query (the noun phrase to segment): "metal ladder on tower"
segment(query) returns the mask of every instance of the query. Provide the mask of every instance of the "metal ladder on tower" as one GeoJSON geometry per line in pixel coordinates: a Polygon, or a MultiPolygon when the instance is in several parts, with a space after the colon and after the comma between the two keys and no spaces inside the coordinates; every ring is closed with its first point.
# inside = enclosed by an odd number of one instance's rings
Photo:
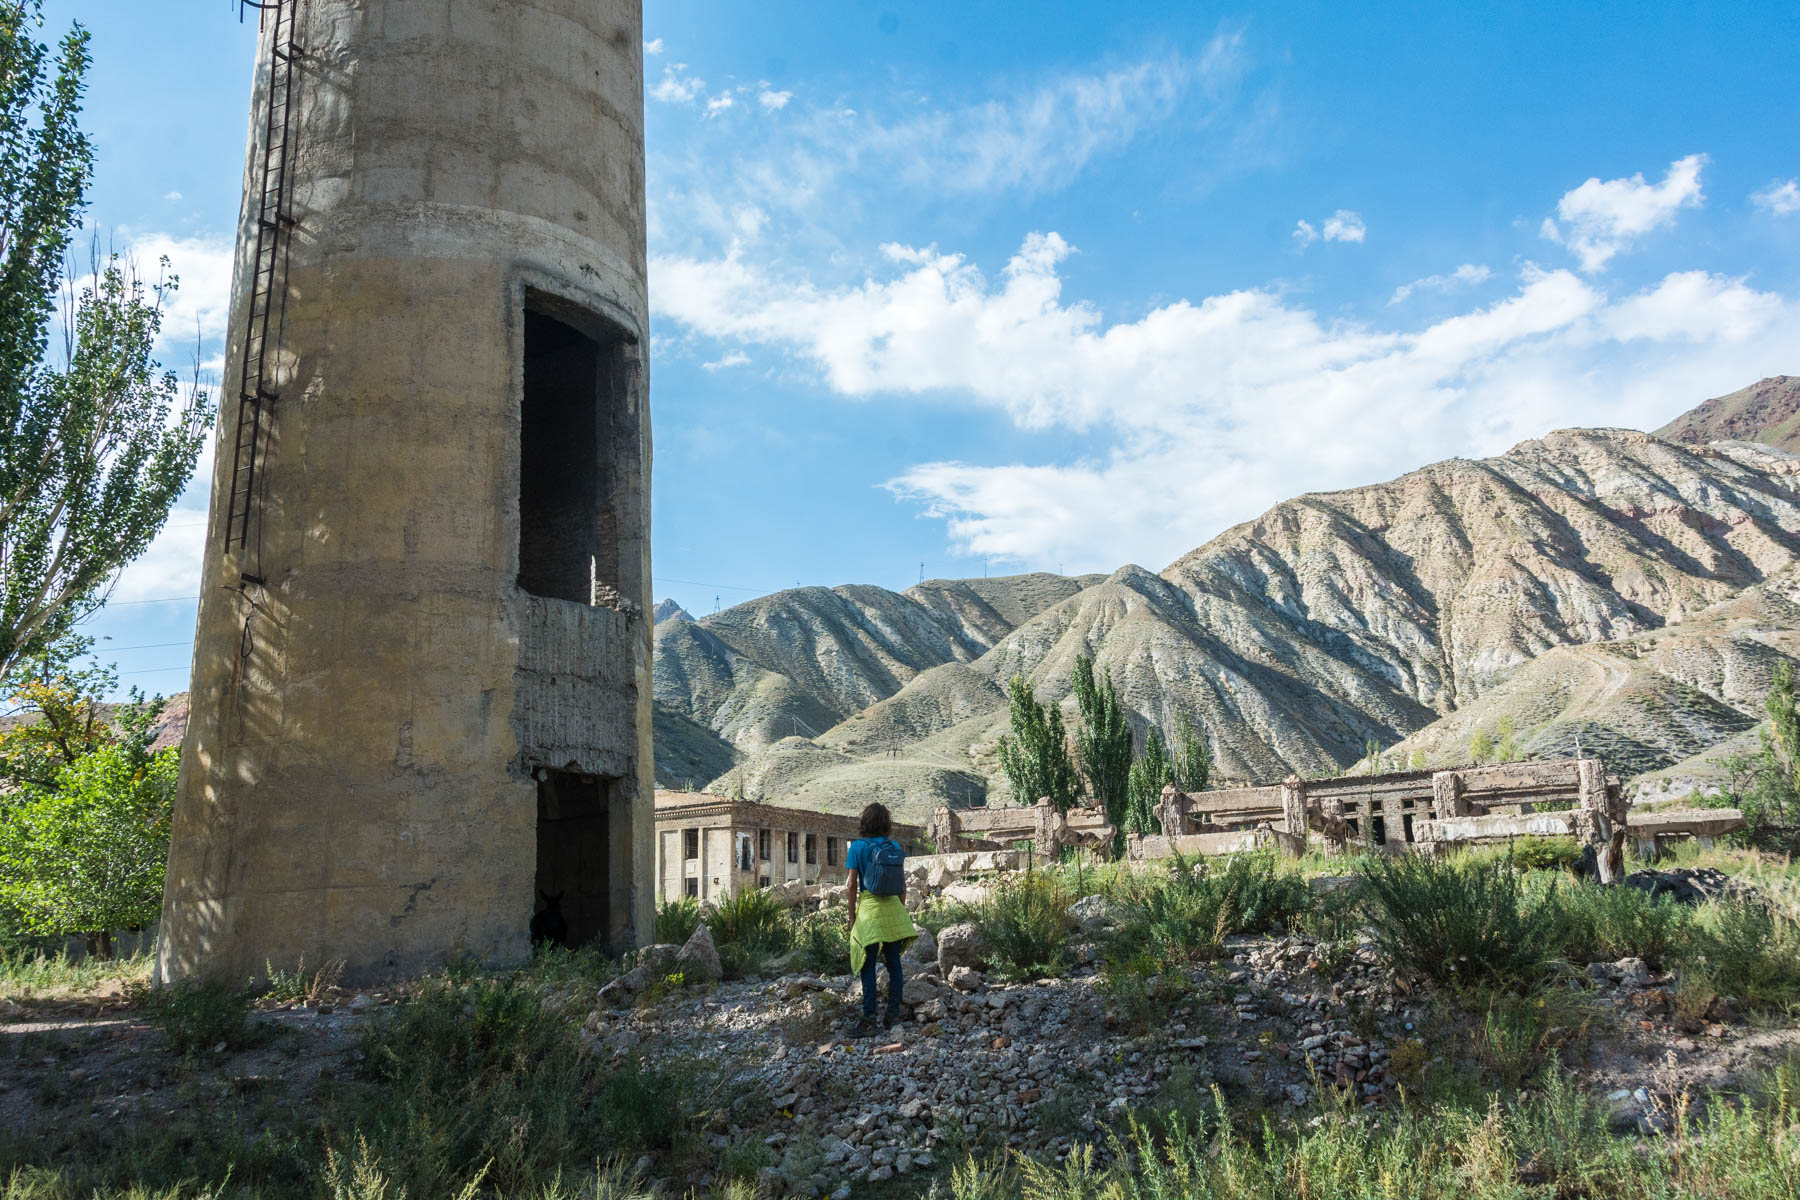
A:
{"type": "Polygon", "coordinates": [[[289,195],[295,62],[298,52],[294,37],[299,0],[238,0],[240,20],[248,9],[259,10],[259,24],[272,16],[274,26],[270,40],[268,96],[258,190],[255,194],[257,231],[251,291],[242,352],[241,383],[224,544],[226,552],[245,548],[254,510],[259,461],[264,449],[271,410],[278,397],[271,380],[277,363],[286,293],[284,270],[293,221],[289,195]]]}

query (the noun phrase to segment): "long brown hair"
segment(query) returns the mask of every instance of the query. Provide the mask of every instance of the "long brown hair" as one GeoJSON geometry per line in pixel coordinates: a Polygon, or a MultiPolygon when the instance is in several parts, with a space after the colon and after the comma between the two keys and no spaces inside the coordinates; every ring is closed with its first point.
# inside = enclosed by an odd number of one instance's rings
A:
{"type": "Polygon", "coordinates": [[[859,835],[864,838],[884,838],[889,836],[892,826],[891,814],[881,803],[871,803],[865,807],[860,816],[859,835]]]}

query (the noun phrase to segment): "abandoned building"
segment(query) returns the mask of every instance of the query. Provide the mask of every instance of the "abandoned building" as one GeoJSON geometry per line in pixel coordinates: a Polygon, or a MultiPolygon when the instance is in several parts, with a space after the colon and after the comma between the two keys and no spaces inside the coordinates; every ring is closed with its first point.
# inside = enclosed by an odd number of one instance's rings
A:
{"type": "Polygon", "coordinates": [[[534,914],[554,905],[567,941],[625,948],[648,930],[653,915],[648,385],[641,10],[639,0],[265,0],[259,46],[192,682],[156,971],[159,982],[204,972],[241,983],[274,968],[345,960],[347,980],[416,974],[463,952],[497,965],[526,959],[534,914]]]}
{"type": "MultiPolygon", "coordinates": [[[[848,878],[843,859],[850,842],[858,836],[858,817],[755,803],[707,793],[660,791],[656,793],[656,855],[657,903],[662,904],[687,896],[709,903],[728,899],[747,887],[769,887],[789,882],[841,884],[848,878]]],[[[910,849],[922,842],[922,829],[895,823],[891,837],[910,849]]]]}

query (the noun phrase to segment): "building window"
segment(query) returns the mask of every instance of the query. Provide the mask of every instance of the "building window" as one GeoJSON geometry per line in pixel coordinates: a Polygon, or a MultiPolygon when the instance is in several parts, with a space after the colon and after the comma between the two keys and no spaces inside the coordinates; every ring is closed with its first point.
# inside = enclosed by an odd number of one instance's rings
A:
{"type": "Polygon", "coordinates": [[[684,890],[686,896],[697,898],[699,894],[699,882],[697,878],[689,877],[684,882],[685,886],[684,890]]]}
{"type": "Polygon", "coordinates": [[[791,864],[799,862],[799,833],[789,831],[786,836],[786,861],[791,864]]]}
{"type": "Polygon", "coordinates": [[[758,835],[758,856],[761,861],[768,862],[771,858],[771,844],[772,838],[771,831],[763,828],[758,835]]]}
{"type": "Polygon", "coordinates": [[[686,829],[684,833],[684,860],[697,860],[699,856],[699,829],[686,829]]]}
{"type": "Polygon", "coordinates": [[[738,856],[738,869],[747,872],[753,870],[751,838],[749,834],[739,834],[737,840],[738,856]]]}
{"type": "Polygon", "coordinates": [[[839,864],[838,854],[839,838],[828,836],[826,840],[826,865],[835,867],[839,864]]]}
{"type": "Polygon", "coordinates": [[[805,860],[810,865],[817,865],[817,835],[808,833],[805,837],[805,860]]]}
{"type": "Polygon", "coordinates": [[[771,885],[770,877],[766,876],[760,877],[758,886],[765,889],[769,888],[771,885]]]}

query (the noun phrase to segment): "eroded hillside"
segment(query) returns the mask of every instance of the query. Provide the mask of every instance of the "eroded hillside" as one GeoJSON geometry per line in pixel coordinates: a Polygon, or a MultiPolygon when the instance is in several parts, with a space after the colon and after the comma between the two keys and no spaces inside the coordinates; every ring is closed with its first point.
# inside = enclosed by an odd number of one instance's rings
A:
{"type": "MultiPolygon", "coordinates": [[[[994,787],[993,745],[1004,724],[1004,684],[1015,673],[1065,704],[1076,655],[1093,654],[1139,719],[1167,725],[1183,709],[1207,723],[1224,777],[1265,779],[1292,770],[1313,773],[1355,763],[1371,741],[1387,746],[1481,703],[1550,650],[1588,648],[1544,661],[1572,678],[1647,635],[1703,619],[1717,624],[1723,605],[1789,570],[1800,547],[1800,458],[1745,442],[1689,447],[1628,430],[1565,430],[1489,459],[1443,461],[1384,484],[1296,498],[1220,535],[1155,575],[1136,566],[1077,581],[1031,576],[1030,602],[1006,609],[968,581],[897,594],[871,588],[801,589],[658,632],[658,695],[747,756],[735,770],[748,795],[836,809],[883,797],[915,820],[944,798],[964,802],[994,787]]],[[[1746,702],[1771,655],[1712,631],[1659,650],[1656,693],[1641,720],[1618,718],[1619,749],[1635,767],[1660,766],[1752,719],[1746,702]],[[1708,690],[1708,671],[1675,665],[1708,652],[1743,688],[1708,690]],[[1669,713],[1663,733],[1647,729],[1656,711],[1669,713]]],[[[1761,621],[1779,623],[1787,592],[1773,587],[1746,596],[1761,621]]],[[[1530,726],[1548,747],[1573,738],[1572,727],[1547,715],[1530,726]]],[[[1638,695],[1602,683],[1568,683],[1567,696],[1638,695]]],[[[1444,747],[1463,735],[1445,724],[1444,747]]]]}

